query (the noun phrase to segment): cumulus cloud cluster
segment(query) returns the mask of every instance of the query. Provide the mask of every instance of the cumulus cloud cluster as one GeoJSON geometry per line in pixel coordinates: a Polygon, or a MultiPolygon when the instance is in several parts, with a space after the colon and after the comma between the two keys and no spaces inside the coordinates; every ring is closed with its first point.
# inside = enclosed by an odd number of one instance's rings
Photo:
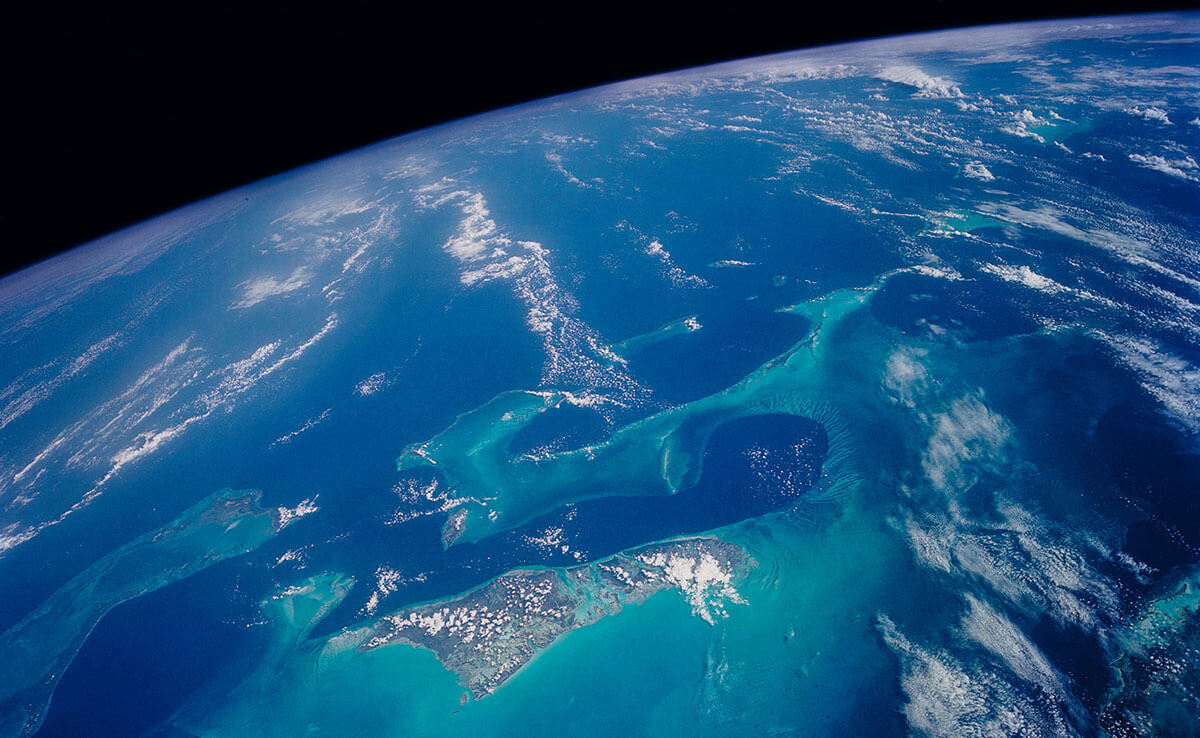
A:
{"type": "Polygon", "coordinates": [[[1133,106],[1124,110],[1127,114],[1142,118],[1148,121],[1157,122],[1167,125],[1171,125],[1167,112],[1159,107],[1151,106],[1141,107],[1133,106]]]}
{"type": "Polygon", "coordinates": [[[915,96],[919,97],[942,98],[960,98],[965,96],[957,83],[946,79],[929,75],[915,66],[903,65],[893,65],[882,68],[875,76],[880,79],[916,88],[915,96]]]}
{"type": "Polygon", "coordinates": [[[300,289],[307,285],[312,278],[312,272],[307,268],[302,266],[293,271],[291,275],[281,279],[270,276],[252,279],[242,283],[243,295],[237,300],[230,306],[235,309],[243,309],[248,308],[272,297],[289,293],[300,289]]]}
{"type": "Polygon", "coordinates": [[[1169,159],[1156,155],[1129,154],[1128,158],[1135,163],[1143,167],[1180,179],[1191,181],[1200,181],[1195,173],[1200,166],[1192,156],[1186,156],[1181,159],[1169,159]]]}
{"type": "Polygon", "coordinates": [[[995,177],[991,171],[981,162],[976,161],[968,163],[964,167],[964,176],[986,182],[994,181],[995,177]]]}

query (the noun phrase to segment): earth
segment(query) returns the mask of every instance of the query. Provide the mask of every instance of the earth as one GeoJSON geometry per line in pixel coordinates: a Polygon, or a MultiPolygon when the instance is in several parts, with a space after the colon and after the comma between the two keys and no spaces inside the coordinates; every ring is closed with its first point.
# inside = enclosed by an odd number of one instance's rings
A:
{"type": "Polygon", "coordinates": [[[588,90],[417,132],[221,195],[89,244],[0,281],[0,736],[51,736],[1196,735],[1200,700],[1200,13],[1011,25],[878,40],[722,64],[588,90]]]}

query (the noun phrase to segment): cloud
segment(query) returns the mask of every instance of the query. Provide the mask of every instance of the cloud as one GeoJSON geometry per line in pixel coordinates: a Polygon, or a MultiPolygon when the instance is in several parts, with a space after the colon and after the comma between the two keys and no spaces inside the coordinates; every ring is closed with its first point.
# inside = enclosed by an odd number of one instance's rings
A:
{"type": "Polygon", "coordinates": [[[982,270],[998,277],[1006,281],[1021,284],[1027,287],[1052,294],[1069,291],[1068,288],[1049,278],[1035,272],[1029,267],[1024,265],[1017,267],[1006,265],[989,264],[983,265],[982,270]]]}
{"type": "Polygon", "coordinates": [[[991,468],[1001,460],[1003,448],[1012,432],[1006,420],[986,407],[978,396],[966,395],[952,403],[947,411],[933,416],[934,430],[922,459],[923,470],[934,488],[949,493],[965,489],[976,481],[978,468],[991,468]]]}
{"type": "Polygon", "coordinates": [[[1097,331],[1095,335],[1111,347],[1126,366],[1137,375],[1144,389],[1162,404],[1164,409],[1193,432],[1200,432],[1200,368],[1186,360],[1174,354],[1158,343],[1138,336],[1110,334],[1097,331]]]}
{"type": "Polygon", "coordinates": [[[391,384],[392,379],[387,372],[378,372],[362,380],[356,384],[353,391],[358,395],[362,397],[373,395],[386,389],[391,384]]]}
{"type": "Polygon", "coordinates": [[[1101,228],[1084,229],[1066,222],[1059,211],[1045,204],[1036,210],[1026,210],[1010,205],[993,206],[983,205],[980,210],[999,219],[1009,221],[1023,226],[1044,229],[1104,250],[1133,266],[1145,268],[1200,291],[1200,281],[1190,276],[1188,272],[1169,267],[1157,260],[1170,246],[1156,239],[1157,246],[1129,235],[1101,228]]]}
{"type": "Polygon", "coordinates": [[[562,154],[557,151],[549,151],[544,154],[547,162],[569,182],[581,188],[598,188],[601,180],[595,179],[590,182],[584,181],[567,169],[564,163],[562,154]]]}
{"type": "Polygon", "coordinates": [[[231,305],[231,309],[244,309],[257,304],[269,298],[295,291],[302,288],[308,284],[312,277],[312,272],[306,267],[300,266],[286,278],[279,280],[274,277],[264,277],[248,280],[240,285],[243,291],[242,297],[231,305]]]}
{"type": "Polygon", "coordinates": [[[644,247],[645,253],[661,262],[665,276],[677,287],[709,287],[708,283],[703,278],[688,273],[676,264],[670,254],[658,239],[652,239],[644,247]]]}
{"type": "Polygon", "coordinates": [[[1196,175],[1190,173],[1200,168],[1194,157],[1188,156],[1182,159],[1169,160],[1161,156],[1151,155],[1129,154],[1127,158],[1143,167],[1180,179],[1188,181],[1200,181],[1196,175]]]}
{"type": "Polygon", "coordinates": [[[294,210],[275,219],[272,223],[281,223],[295,227],[308,228],[330,224],[347,216],[363,213],[375,207],[376,203],[367,202],[345,191],[331,193],[324,197],[310,200],[294,210]]]}
{"type": "Polygon", "coordinates": [[[268,446],[269,449],[274,449],[280,445],[288,443],[297,436],[316,426],[327,418],[331,412],[333,408],[326,408],[319,416],[308,420],[300,427],[279,437],[268,446]]]}
{"type": "Polygon", "coordinates": [[[256,348],[250,355],[211,371],[212,359],[189,338],[180,343],[118,395],[101,404],[64,429],[23,468],[0,478],[0,484],[39,494],[38,480],[48,468],[53,475],[65,470],[86,474],[94,472],[94,484],[56,516],[23,525],[14,523],[0,529],[0,555],[92,503],[125,468],[155,454],[218,411],[233,411],[245,395],[262,381],[299,359],[305,352],[331,332],[338,324],[337,314],[330,314],[317,332],[288,351],[281,339],[256,348]]]}
{"type": "Polygon", "coordinates": [[[1107,559],[1109,554],[1072,535],[1069,529],[1056,525],[1001,497],[993,512],[968,515],[963,507],[947,499],[948,504],[959,511],[947,513],[918,512],[897,523],[919,564],[959,579],[960,583],[984,584],[988,590],[1025,613],[1045,613],[1061,624],[1072,624],[1093,633],[1115,618],[1120,608],[1120,586],[1092,564],[1095,554],[1107,559]]]}
{"type": "Polygon", "coordinates": [[[1014,123],[1001,128],[1002,131],[1022,137],[1032,138],[1040,143],[1045,143],[1045,139],[1039,134],[1028,129],[1028,126],[1035,125],[1045,125],[1047,121],[1036,116],[1028,109],[1024,109],[1013,113],[1014,123]]]}
{"type": "Polygon", "coordinates": [[[1152,106],[1141,108],[1134,106],[1123,110],[1125,112],[1136,117],[1140,117],[1148,121],[1156,121],[1163,124],[1172,125],[1165,110],[1152,106]]]}
{"type": "Polygon", "coordinates": [[[880,79],[912,87],[916,89],[915,97],[938,98],[957,98],[964,97],[963,93],[957,83],[943,78],[931,76],[914,66],[904,65],[893,65],[882,68],[875,76],[880,79]]]}
{"type": "Polygon", "coordinates": [[[596,331],[574,315],[577,305],[573,297],[559,286],[550,262],[550,251],[537,242],[517,240],[506,234],[494,220],[482,194],[463,189],[450,189],[455,183],[448,180],[418,189],[416,204],[423,209],[456,206],[462,218],[442,249],[456,260],[461,267],[460,282],[466,287],[473,287],[497,280],[509,281],[515,297],[526,307],[526,323],[529,329],[541,338],[546,355],[543,370],[543,383],[551,385],[574,384],[612,389],[629,402],[645,396],[645,388],[623,372],[597,359],[602,343],[596,331]]]}
{"type": "Polygon", "coordinates": [[[994,181],[995,177],[985,165],[980,162],[975,161],[969,163],[964,166],[964,175],[969,178],[977,179],[986,182],[994,181]]]}
{"type": "MultiPolygon", "coordinates": [[[[62,386],[82,373],[101,356],[113,348],[121,345],[125,340],[123,335],[119,332],[110,335],[91,346],[64,368],[55,376],[26,388],[0,409],[0,430],[32,409],[62,386]]],[[[0,393],[0,400],[22,389],[18,380],[0,393]]]]}
{"type": "Polygon", "coordinates": [[[1049,696],[1067,704],[1075,703],[1062,677],[1042,651],[1007,617],[982,599],[967,592],[968,609],[962,620],[961,629],[965,636],[996,656],[1015,675],[1025,682],[1039,686],[1049,696]]]}
{"type": "Polygon", "coordinates": [[[141,271],[178,244],[197,241],[206,227],[225,220],[242,208],[242,196],[228,194],[183,208],[97,240],[25,269],[0,281],[0,335],[14,335],[26,330],[43,319],[69,309],[75,299],[119,275],[131,275],[141,271]]]}
{"type": "Polygon", "coordinates": [[[1004,735],[1045,736],[1070,734],[1065,716],[1053,699],[1046,699],[1043,694],[1029,694],[1025,685],[1004,672],[971,655],[959,656],[945,649],[920,645],[909,639],[889,617],[880,614],[877,623],[883,641],[900,662],[900,687],[905,697],[904,714],[912,733],[933,737],[971,735],[1004,735]]]}
{"type": "Polygon", "coordinates": [[[915,408],[927,393],[930,383],[928,372],[920,359],[926,351],[908,347],[895,350],[888,358],[883,381],[884,387],[895,400],[910,408],[915,408]]]}

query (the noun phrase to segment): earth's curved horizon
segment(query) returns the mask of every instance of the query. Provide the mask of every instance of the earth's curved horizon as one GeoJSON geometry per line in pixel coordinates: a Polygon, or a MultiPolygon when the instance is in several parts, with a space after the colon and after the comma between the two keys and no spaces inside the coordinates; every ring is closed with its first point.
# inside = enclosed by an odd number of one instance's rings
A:
{"type": "Polygon", "coordinates": [[[886,38],[730,62],[593,88],[418,131],[208,199],[0,278],[0,590],[0,736],[455,735],[1193,735],[1200,708],[1200,28],[1200,12],[1014,24],[886,38]]]}

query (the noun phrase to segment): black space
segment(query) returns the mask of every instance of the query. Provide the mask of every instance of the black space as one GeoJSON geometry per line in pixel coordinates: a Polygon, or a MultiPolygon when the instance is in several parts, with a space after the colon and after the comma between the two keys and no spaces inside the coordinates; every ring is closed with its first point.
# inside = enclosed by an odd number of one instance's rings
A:
{"type": "Polygon", "coordinates": [[[42,2],[37,10],[11,10],[0,13],[0,51],[4,72],[0,116],[5,147],[0,212],[0,274],[6,274],[66,249],[210,195],[392,136],[476,113],[594,85],[669,70],[821,44],[924,30],[1012,21],[1188,8],[1190,2],[961,2],[918,0],[886,4],[828,1],[817,4],[723,4],[719,12],[688,5],[561,3],[553,7],[433,2],[385,4],[334,0],[321,6],[174,3],[138,10],[42,2]]]}

